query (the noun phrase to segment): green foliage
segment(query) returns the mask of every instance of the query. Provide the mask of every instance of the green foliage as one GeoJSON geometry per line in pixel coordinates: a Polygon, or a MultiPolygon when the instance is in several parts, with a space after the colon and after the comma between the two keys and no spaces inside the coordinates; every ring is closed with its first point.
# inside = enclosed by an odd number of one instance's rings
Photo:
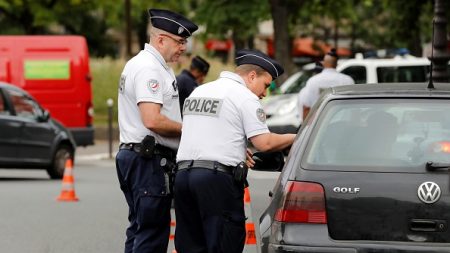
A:
{"type": "Polygon", "coordinates": [[[125,64],[125,61],[121,60],[114,60],[110,58],[90,58],[90,64],[91,72],[93,79],[92,83],[93,97],[94,111],[95,109],[94,123],[101,125],[107,123],[108,109],[106,102],[110,98],[114,99],[113,114],[117,116],[117,106],[118,86],[119,78],[125,64]]]}
{"type": "MultiPolygon", "coordinates": [[[[431,39],[431,22],[433,15],[433,0],[261,0],[151,0],[145,1],[129,0],[131,4],[131,29],[138,34],[140,46],[147,41],[146,34],[148,19],[147,9],[152,8],[163,8],[182,13],[200,24],[204,32],[202,37],[229,38],[231,34],[236,43],[249,41],[256,36],[259,21],[271,19],[270,2],[287,7],[290,36],[306,35],[330,41],[337,27],[340,34],[351,39],[353,48],[364,47],[380,48],[399,47],[407,47],[418,52],[420,45],[431,39]]],[[[117,34],[125,34],[125,0],[0,0],[0,34],[78,34],[87,37],[92,56],[117,56],[117,34]],[[112,30],[116,35],[116,39],[110,36],[112,30]]],[[[450,5],[446,9],[447,19],[450,14],[450,5]]],[[[450,29],[449,21],[447,31],[450,29]]],[[[283,41],[288,45],[289,41],[283,41]]]]}
{"type": "Polygon", "coordinates": [[[234,37],[241,40],[245,40],[255,35],[257,31],[259,22],[265,20],[270,19],[270,15],[269,6],[267,1],[253,0],[239,1],[241,0],[219,0],[215,1],[201,0],[197,0],[195,4],[198,6],[194,20],[206,27],[206,31],[205,34],[213,36],[217,38],[226,38],[230,31],[233,33],[234,37]]]}

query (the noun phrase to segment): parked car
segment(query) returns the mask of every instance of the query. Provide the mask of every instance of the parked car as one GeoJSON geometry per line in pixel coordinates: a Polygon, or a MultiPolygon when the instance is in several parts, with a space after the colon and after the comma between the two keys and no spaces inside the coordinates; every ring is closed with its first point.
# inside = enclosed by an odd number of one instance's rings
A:
{"type": "Polygon", "coordinates": [[[64,172],[66,159],[74,157],[76,147],[75,142],[70,132],[61,124],[57,121],[51,118],[49,112],[43,109],[37,101],[25,91],[15,86],[0,81],[0,168],[27,168],[46,169],[51,179],[57,179],[62,178],[64,172]]]}
{"type": "MultiPolygon", "coordinates": [[[[282,171],[273,189],[270,204],[260,218],[261,252],[405,252],[450,252],[450,113],[450,84],[437,84],[430,90],[425,83],[398,83],[394,84],[335,86],[324,93],[312,109],[298,133],[282,171]]],[[[282,162],[268,166],[259,166],[266,158],[257,159],[256,169],[277,170],[282,162]]]]}
{"type": "MultiPolygon", "coordinates": [[[[356,84],[377,83],[408,82],[425,82],[428,77],[430,61],[425,58],[419,58],[408,56],[401,57],[399,56],[389,59],[366,59],[360,58],[341,60],[338,63],[336,70],[352,77],[356,84]]],[[[298,101],[298,94],[302,88],[306,85],[306,82],[312,74],[311,70],[315,64],[307,64],[303,70],[294,74],[280,86],[280,94],[268,98],[262,101],[263,106],[267,116],[267,124],[270,130],[277,133],[296,133],[303,119],[301,102],[298,101]]]]}

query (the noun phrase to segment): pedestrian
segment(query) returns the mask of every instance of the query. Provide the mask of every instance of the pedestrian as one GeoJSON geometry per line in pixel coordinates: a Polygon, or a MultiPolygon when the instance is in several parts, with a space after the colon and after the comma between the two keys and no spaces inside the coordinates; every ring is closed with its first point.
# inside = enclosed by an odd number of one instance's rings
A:
{"type": "Polygon", "coordinates": [[[271,134],[265,122],[266,117],[259,100],[266,95],[266,90],[274,79],[281,75],[284,70],[278,63],[259,51],[242,50],[237,53],[236,62],[237,66],[234,72],[222,71],[218,79],[196,88],[186,100],[183,106],[184,115],[181,141],[177,155],[178,169],[175,180],[175,209],[177,220],[175,236],[175,246],[178,253],[190,253],[203,252],[214,253],[218,252],[237,253],[243,251],[245,235],[245,219],[243,198],[247,166],[255,164],[247,147],[248,139],[256,149],[262,151],[272,151],[281,150],[291,145],[294,139],[295,134],[271,134]]]}
{"type": "Polygon", "coordinates": [[[354,80],[349,76],[342,73],[337,72],[336,68],[338,60],[337,50],[333,48],[325,55],[322,63],[323,65],[323,70],[319,73],[309,79],[308,80],[304,89],[301,93],[301,100],[303,104],[303,119],[305,119],[310,110],[313,105],[318,99],[321,91],[327,88],[340,85],[349,85],[354,84],[354,80]]]}
{"type": "Polygon", "coordinates": [[[187,39],[198,27],[182,15],[166,10],[150,9],[149,13],[151,25],[149,43],[135,56],[127,62],[120,77],[118,101],[118,117],[121,143],[116,158],[116,166],[120,187],[124,194],[129,208],[128,219],[130,223],[126,231],[125,252],[155,252],[166,253],[170,230],[170,219],[171,197],[169,181],[170,172],[169,167],[171,160],[174,164],[181,133],[181,119],[177,88],[174,73],[167,63],[177,61],[186,48],[187,39]]]}
{"type": "Polygon", "coordinates": [[[179,91],[180,108],[182,108],[185,100],[191,93],[196,87],[203,83],[206,76],[209,70],[210,64],[206,60],[199,56],[196,56],[191,60],[191,64],[189,70],[183,70],[176,78],[179,91]]]}
{"type": "MultiPolygon", "coordinates": [[[[299,114],[300,124],[298,129],[297,130],[300,128],[303,121],[303,104],[302,97],[305,90],[303,87],[299,92],[297,96],[297,109],[299,114]]],[[[311,71],[311,76],[313,76],[319,74],[323,69],[323,65],[320,61],[316,61],[315,64],[314,68],[311,71]]]]}

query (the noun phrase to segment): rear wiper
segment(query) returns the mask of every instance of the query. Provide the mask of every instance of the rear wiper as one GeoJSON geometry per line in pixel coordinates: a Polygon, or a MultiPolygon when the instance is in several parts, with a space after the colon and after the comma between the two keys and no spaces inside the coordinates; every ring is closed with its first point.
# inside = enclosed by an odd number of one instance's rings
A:
{"type": "Polygon", "coordinates": [[[450,163],[437,163],[430,161],[429,160],[426,164],[426,170],[429,171],[433,171],[445,169],[448,170],[450,169],[450,163]]]}

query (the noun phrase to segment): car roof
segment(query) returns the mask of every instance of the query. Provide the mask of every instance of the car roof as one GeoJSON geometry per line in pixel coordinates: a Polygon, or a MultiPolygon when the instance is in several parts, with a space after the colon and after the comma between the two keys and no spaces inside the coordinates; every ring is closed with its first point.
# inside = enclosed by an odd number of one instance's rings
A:
{"type": "Polygon", "coordinates": [[[12,84],[0,81],[0,88],[7,88],[13,90],[20,91],[18,92],[24,93],[29,96],[31,95],[26,91],[20,88],[19,87],[12,84]]]}
{"type": "Polygon", "coordinates": [[[439,95],[450,96],[450,83],[434,83],[434,89],[428,89],[428,83],[384,83],[382,84],[369,84],[371,85],[361,84],[340,86],[336,86],[332,87],[331,93],[334,95],[352,95],[375,96],[394,96],[409,95],[413,96],[418,95],[418,96],[425,95],[439,95]]]}
{"type": "Polygon", "coordinates": [[[384,58],[372,58],[356,59],[358,58],[346,59],[340,60],[338,64],[338,68],[342,68],[350,65],[352,66],[359,65],[379,67],[402,66],[415,66],[430,65],[430,61],[426,58],[408,57],[403,57],[397,56],[399,57],[389,58],[390,59],[384,58]]]}

